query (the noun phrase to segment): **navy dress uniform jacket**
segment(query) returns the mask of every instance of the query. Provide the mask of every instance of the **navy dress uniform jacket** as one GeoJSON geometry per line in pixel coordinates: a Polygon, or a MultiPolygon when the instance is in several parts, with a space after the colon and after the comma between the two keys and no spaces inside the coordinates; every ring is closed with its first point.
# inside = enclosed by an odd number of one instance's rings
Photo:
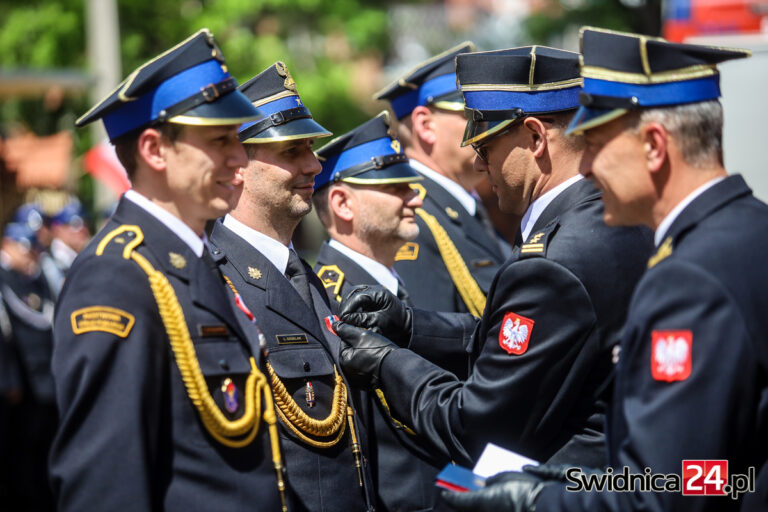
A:
{"type": "MultiPolygon", "coordinates": [[[[315,311],[310,309],[290,282],[267,258],[241,237],[217,220],[210,237],[211,252],[222,273],[229,278],[244,302],[256,319],[266,341],[270,364],[303,411],[314,419],[324,419],[331,410],[334,385],[334,367],[342,372],[338,360],[341,342],[326,326],[324,318],[334,313],[320,282],[306,264],[315,311]],[[307,380],[312,383],[316,402],[312,409],[307,405],[305,388],[307,380]]],[[[368,508],[368,492],[372,491],[366,460],[363,475],[365,486],[361,489],[354,456],[351,447],[351,435],[348,426],[339,442],[330,448],[312,447],[301,440],[280,421],[282,444],[285,457],[287,484],[297,501],[297,509],[311,511],[364,510],[368,508]]],[[[367,443],[363,423],[356,417],[357,435],[361,444],[367,443]]],[[[348,385],[350,406],[355,399],[348,385]]]]}
{"type": "MultiPolygon", "coordinates": [[[[681,474],[683,459],[728,459],[728,474],[747,474],[750,465],[758,472],[768,457],[768,343],[768,293],[764,292],[768,277],[768,206],[755,198],[741,176],[731,176],[715,185],[692,201],[672,224],[664,241],[649,263],[650,267],[639,283],[632,300],[622,341],[607,431],[611,466],[642,474],[647,466],[656,474],[681,474]]],[[[713,511],[738,510],[739,502],[726,497],[683,497],[680,492],[648,493],[564,493],[559,487],[544,490],[536,507],[545,510],[662,510],[713,511]]]]}
{"type": "MultiPolygon", "coordinates": [[[[378,509],[392,512],[403,511],[432,510],[436,497],[435,478],[440,469],[448,460],[437,460],[420,446],[417,439],[401,425],[394,422],[373,393],[367,395],[370,402],[368,424],[373,426],[368,433],[373,463],[373,475],[379,499],[378,509]]],[[[378,283],[363,267],[325,242],[321,247],[315,269],[326,288],[330,299],[336,301],[347,294],[354,286],[378,283]],[[335,287],[338,282],[338,294],[335,287]]],[[[400,286],[397,293],[406,304],[410,302],[400,286]]]]}
{"type": "MultiPolygon", "coordinates": [[[[500,269],[491,288],[485,310],[469,347],[474,362],[468,379],[462,382],[407,350],[394,350],[383,361],[380,375],[393,416],[407,424],[439,450],[466,464],[477,459],[489,441],[537,460],[600,466],[606,463],[603,429],[604,409],[601,399],[611,375],[611,349],[618,341],[631,294],[652,248],[651,232],[640,228],[609,228],[603,223],[600,193],[585,179],[570,186],[553,200],[538,219],[529,238],[500,269]]],[[[441,331],[431,326],[429,316],[417,311],[414,317],[414,333],[441,331]]],[[[453,315],[457,320],[470,315],[453,315]]]]}
{"type": "Polygon", "coordinates": [[[123,198],[114,216],[74,262],[62,291],[55,315],[53,369],[61,424],[51,453],[51,480],[60,511],[80,510],[225,510],[229,511],[280,510],[280,501],[264,418],[254,441],[239,449],[220,444],[207,431],[186,390],[147,277],[137,263],[123,257],[123,249],[136,238],[127,233],[113,239],[99,257],[95,252],[102,239],[123,224],[140,227],[144,241],[135,249],[167,278],[178,297],[202,372],[216,405],[229,420],[243,416],[245,379],[251,369],[249,358],[259,361],[259,346],[250,343],[235,315],[234,303],[227,297],[224,282],[179,237],[143,209],[123,198]],[[239,402],[235,411],[228,412],[221,387],[228,377],[239,390],[239,402]],[[102,316],[102,325],[89,326],[82,308],[102,316]]]}
{"type": "MultiPolygon", "coordinates": [[[[495,274],[507,256],[504,251],[509,249],[499,237],[492,238],[482,221],[470,215],[457,199],[436,182],[425,176],[423,180],[416,183],[417,191],[421,186],[426,192],[422,208],[434,217],[445,230],[462,257],[467,267],[483,293],[488,293],[495,274]]],[[[418,215],[416,221],[419,227],[419,235],[414,241],[406,244],[410,251],[401,250],[405,257],[398,255],[394,267],[411,295],[411,299],[415,307],[426,310],[449,312],[467,312],[468,310],[452,280],[432,232],[418,215]],[[419,246],[414,251],[413,244],[419,246]]],[[[483,208],[479,201],[477,208],[483,208]]]]}

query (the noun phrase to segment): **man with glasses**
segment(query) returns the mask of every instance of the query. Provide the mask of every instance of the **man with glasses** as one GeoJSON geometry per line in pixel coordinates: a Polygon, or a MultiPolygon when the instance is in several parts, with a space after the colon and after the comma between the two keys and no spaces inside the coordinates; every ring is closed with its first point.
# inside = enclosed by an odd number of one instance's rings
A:
{"type": "Polygon", "coordinates": [[[482,491],[446,497],[460,510],[476,512],[579,511],[766,511],[766,472],[757,473],[768,457],[767,367],[768,299],[764,286],[768,278],[768,206],[754,196],[741,175],[728,175],[723,162],[723,115],[718,64],[750,56],[747,50],[674,43],[658,38],[586,27],[581,32],[583,90],[581,106],[568,130],[584,134],[590,166],[581,171],[603,191],[604,221],[613,226],[643,224],[654,230],[656,250],[633,296],[622,338],[607,426],[611,469],[600,475],[548,466],[500,475],[482,491]],[[578,493],[565,479],[608,482],[608,486],[578,493]],[[643,482],[638,475],[654,475],[643,482]]]}
{"type": "MultiPolygon", "coordinates": [[[[600,194],[589,181],[580,179],[581,141],[567,138],[564,131],[578,105],[579,61],[576,53],[535,46],[506,50],[458,55],[456,68],[470,118],[463,143],[476,145],[476,168],[488,173],[502,210],[523,213],[524,242],[496,274],[483,315],[469,345],[473,365],[468,379],[463,381],[385,338],[445,332],[421,311],[408,309],[392,298],[387,302],[364,290],[352,294],[344,305],[337,332],[348,345],[341,357],[348,375],[366,375],[382,389],[393,416],[409,426],[438,450],[465,464],[476,459],[489,441],[538,460],[602,467],[606,461],[603,430],[604,394],[612,371],[612,350],[618,341],[633,287],[642,273],[652,247],[649,231],[639,228],[608,229],[603,222],[600,194]],[[384,336],[349,325],[380,328],[384,336]],[[396,317],[405,328],[394,327],[396,317]]],[[[457,325],[466,320],[463,315],[454,315],[457,325]]]]}

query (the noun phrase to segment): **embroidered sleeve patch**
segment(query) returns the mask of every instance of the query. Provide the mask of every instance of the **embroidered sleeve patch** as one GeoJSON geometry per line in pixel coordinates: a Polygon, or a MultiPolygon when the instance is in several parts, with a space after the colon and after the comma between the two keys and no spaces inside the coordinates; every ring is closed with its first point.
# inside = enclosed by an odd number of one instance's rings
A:
{"type": "Polygon", "coordinates": [[[535,321],[512,312],[508,312],[503,319],[499,335],[499,345],[509,354],[520,355],[526,352],[535,321]]]}
{"type": "Polygon", "coordinates": [[[691,371],[692,331],[688,330],[666,331],[659,331],[653,330],[652,335],[651,366],[652,377],[656,380],[669,382],[686,380],[690,375],[691,371]]]}
{"type": "Polygon", "coordinates": [[[86,332],[101,331],[116,335],[122,338],[126,338],[130,332],[135,322],[135,317],[125,311],[119,309],[106,306],[91,306],[74,311],[71,315],[71,322],[73,333],[78,335],[86,332]]]}

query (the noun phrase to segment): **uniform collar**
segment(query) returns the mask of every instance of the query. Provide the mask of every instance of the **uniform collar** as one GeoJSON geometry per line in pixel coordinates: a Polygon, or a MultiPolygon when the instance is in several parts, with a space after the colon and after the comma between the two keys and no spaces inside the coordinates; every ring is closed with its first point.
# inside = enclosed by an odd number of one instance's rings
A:
{"type": "Polygon", "coordinates": [[[290,248],[278,241],[244,224],[228,214],[224,218],[223,225],[242,238],[268,259],[282,274],[285,274],[288,261],[290,248]]]}
{"type": "Polygon", "coordinates": [[[664,218],[658,226],[654,235],[654,243],[657,248],[673,223],[687,206],[707,190],[726,178],[724,177],[717,177],[707,182],[696,189],[687,196],[672,209],[664,218]]]}
{"type": "Polygon", "coordinates": [[[429,178],[443,188],[455,198],[467,211],[470,215],[475,216],[477,204],[475,198],[460,185],[454,181],[448,178],[415,159],[411,158],[408,163],[413,169],[429,178]]]}
{"type": "Polygon", "coordinates": [[[521,220],[521,228],[522,240],[525,241],[530,234],[536,222],[547,207],[559,195],[573,184],[584,178],[581,174],[577,174],[556,186],[532,202],[521,220]]]}
{"type": "Polygon", "coordinates": [[[161,207],[155,204],[143,195],[132,189],[125,192],[124,198],[142,209],[159,221],[180,238],[191,250],[197,257],[201,257],[204,249],[204,244],[202,239],[180,219],[161,207]]]}
{"type": "Polygon", "coordinates": [[[66,268],[70,268],[73,262],[77,256],[77,252],[75,251],[60,239],[55,238],[51,241],[50,250],[51,256],[59,263],[66,268]]]}
{"type": "Polygon", "coordinates": [[[388,268],[382,264],[344,245],[335,239],[330,239],[328,245],[349,258],[363,268],[380,284],[396,295],[398,290],[398,280],[393,270],[388,268]]]}

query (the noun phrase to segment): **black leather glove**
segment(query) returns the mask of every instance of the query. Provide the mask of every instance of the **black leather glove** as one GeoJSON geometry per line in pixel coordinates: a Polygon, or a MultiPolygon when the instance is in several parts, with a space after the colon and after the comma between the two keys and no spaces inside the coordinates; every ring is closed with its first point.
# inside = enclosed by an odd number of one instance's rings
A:
{"type": "Polygon", "coordinates": [[[407,347],[411,339],[412,321],[411,309],[403,304],[398,298],[387,289],[378,285],[364,285],[353,288],[341,304],[340,320],[356,326],[375,330],[396,343],[399,347],[407,347]]]}
{"type": "Polygon", "coordinates": [[[505,472],[488,479],[485,488],[477,491],[462,493],[444,490],[441,495],[445,502],[457,511],[474,512],[527,512],[533,509],[536,499],[541,491],[549,483],[528,473],[512,472],[505,472]]]}
{"type": "Polygon", "coordinates": [[[343,342],[340,361],[345,376],[357,387],[372,388],[379,387],[379,378],[380,366],[384,358],[392,351],[398,348],[394,343],[385,337],[370,330],[367,330],[339,321],[333,324],[334,329],[343,342]]]}

